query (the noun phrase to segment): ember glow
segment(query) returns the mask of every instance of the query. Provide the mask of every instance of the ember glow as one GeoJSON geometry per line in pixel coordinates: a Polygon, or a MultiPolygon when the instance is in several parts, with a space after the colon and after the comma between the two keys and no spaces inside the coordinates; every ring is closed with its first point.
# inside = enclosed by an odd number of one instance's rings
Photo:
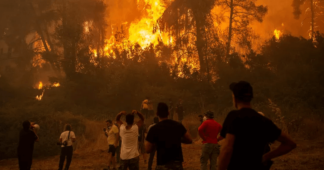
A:
{"type": "Polygon", "coordinates": [[[55,83],[51,85],[53,86],[51,87],[59,87],[60,85],[60,83],[55,83]]]}
{"type": "Polygon", "coordinates": [[[41,82],[39,82],[38,87],[39,90],[43,88],[43,83],[41,82]]]}
{"type": "Polygon", "coordinates": [[[280,40],[280,38],[282,35],[281,31],[276,29],[274,31],[274,35],[276,39],[276,40],[280,40]]]}
{"type": "Polygon", "coordinates": [[[45,90],[46,89],[44,89],[41,95],[37,95],[36,97],[36,100],[41,101],[43,97],[45,90]]]}

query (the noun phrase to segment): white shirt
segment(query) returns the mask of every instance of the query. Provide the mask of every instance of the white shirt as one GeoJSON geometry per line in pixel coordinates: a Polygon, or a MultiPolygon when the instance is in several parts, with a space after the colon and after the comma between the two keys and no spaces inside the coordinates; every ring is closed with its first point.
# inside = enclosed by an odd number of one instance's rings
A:
{"type": "MultiPolygon", "coordinates": [[[[67,146],[72,146],[73,142],[72,143],[72,138],[76,138],[75,135],[76,134],[72,131],[70,131],[69,141],[68,139],[69,131],[65,131],[61,133],[60,138],[61,140],[62,138],[62,144],[64,141],[68,141],[67,144],[67,146]]],[[[61,147],[64,147],[64,145],[61,145],[61,147]]]]}
{"type": "Polygon", "coordinates": [[[120,127],[120,136],[122,141],[121,148],[120,158],[123,160],[128,160],[139,156],[138,147],[138,127],[136,124],[131,127],[130,129],[126,129],[126,127],[123,123],[120,127]]]}

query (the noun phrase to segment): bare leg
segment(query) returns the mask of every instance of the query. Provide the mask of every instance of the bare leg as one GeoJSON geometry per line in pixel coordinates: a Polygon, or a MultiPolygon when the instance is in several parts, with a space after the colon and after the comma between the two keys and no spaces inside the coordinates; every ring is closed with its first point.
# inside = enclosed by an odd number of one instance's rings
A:
{"type": "Polygon", "coordinates": [[[108,153],[108,166],[109,168],[112,160],[112,153],[108,153]]]}
{"type": "Polygon", "coordinates": [[[111,159],[112,166],[113,168],[117,168],[116,165],[116,161],[115,156],[112,156],[111,159]]]}
{"type": "Polygon", "coordinates": [[[145,164],[147,162],[146,158],[146,154],[144,153],[142,153],[144,162],[145,164]]]}

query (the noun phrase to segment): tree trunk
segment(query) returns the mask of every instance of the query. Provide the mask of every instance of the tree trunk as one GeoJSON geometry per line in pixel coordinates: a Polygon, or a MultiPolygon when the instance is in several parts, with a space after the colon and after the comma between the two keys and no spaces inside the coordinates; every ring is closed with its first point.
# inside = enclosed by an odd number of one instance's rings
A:
{"type": "Polygon", "coordinates": [[[311,19],[311,25],[312,23],[311,28],[311,39],[314,40],[314,24],[315,26],[314,20],[315,16],[314,5],[314,0],[311,0],[311,16],[312,14],[311,19]]]}
{"type": "Polygon", "coordinates": [[[231,0],[230,7],[231,10],[230,11],[229,27],[229,32],[227,45],[226,52],[226,58],[228,59],[230,52],[231,43],[232,37],[232,28],[233,12],[234,8],[233,3],[234,0],[231,0]]]}
{"type": "Polygon", "coordinates": [[[205,72],[206,74],[206,66],[204,48],[205,46],[203,33],[204,25],[202,20],[199,16],[199,11],[193,10],[193,16],[196,23],[196,46],[198,53],[200,65],[200,73],[204,74],[205,72]]]}
{"type": "Polygon", "coordinates": [[[36,9],[35,9],[33,4],[32,3],[31,1],[30,3],[29,3],[32,10],[34,14],[36,20],[35,24],[36,22],[36,29],[38,33],[41,38],[43,45],[46,51],[46,52],[50,52],[50,51],[47,45],[44,35],[42,31],[41,26],[38,20],[37,15],[38,17],[37,13],[36,9]]]}

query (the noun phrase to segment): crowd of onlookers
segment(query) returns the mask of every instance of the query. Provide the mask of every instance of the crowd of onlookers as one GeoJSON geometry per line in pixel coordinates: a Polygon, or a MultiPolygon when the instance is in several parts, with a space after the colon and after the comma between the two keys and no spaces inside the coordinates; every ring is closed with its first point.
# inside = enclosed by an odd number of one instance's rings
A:
{"type": "MultiPolygon", "coordinates": [[[[273,158],[286,154],[296,147],[296,145],[287,134],[283,132],[269,119],[252,108],[251,101],[253,98],[253,90],[250,84],[244,81],[230,84],[233,97],[234,110],[228,113],[223,125],[219,124],[214,118],[214,112],[208,111],[203,115],[199,115],[201,125],[198,127],[198,133],[202,140],[202,147],[200,160],[201,166],[201,170],[240,170],[244,169],[253,170],[261,170],[270,169],[273,158]],[[269,145],[277,140],[280,144],[277,148],[271,150],[269,145]]],[[[192,144],[192,139],[189,133],[182,124],[184,110],[181,99],[175,108],[170,101],[169,106],[165,103],[158,103],[156,114],[151,125],[147,129],[144,123],[145,119],[154,114],[152,104],[148,98],[142,102],[141,113],[135,110],[129,113],[123,111],[119,113],[114,121],[110,120],[106,120],[107,128],[103,129],[106,136],[109,148],[108,151],[108,169],[117,169],[117,164],[121,170],[139,170],[140,155],[149,170],[151,170],[155,154],[156,154],[156,170],[183,170],[183,156],[181,144],[192,144]],[[178,121],[172,120],[174,111],[178,114],[178,121]],[[125,116],[125,122],[121,121],[121,116],[125,116]],[[135,122],[135,116],[139,116],[139,121],[135,122]],[[149,159],[147,163],[146,154],[149,154],[149,159]]],[[[18,153],[19,166],[21,170],[29,170],[31,167],[34,142],[39,140],[33,122],[25,121],[23,124],[23,129],[20,133],[18,153]]],[[[59,164],[59,170],[63,170],[63,165],[66,159],[65,170],[68,170],[72,159],[73,149],[72,145],[76,138],[72,130],[70,125],[66,125],[64,131],[60,136],[58,145],[61,145],[61,154],[59,164]]]]}

